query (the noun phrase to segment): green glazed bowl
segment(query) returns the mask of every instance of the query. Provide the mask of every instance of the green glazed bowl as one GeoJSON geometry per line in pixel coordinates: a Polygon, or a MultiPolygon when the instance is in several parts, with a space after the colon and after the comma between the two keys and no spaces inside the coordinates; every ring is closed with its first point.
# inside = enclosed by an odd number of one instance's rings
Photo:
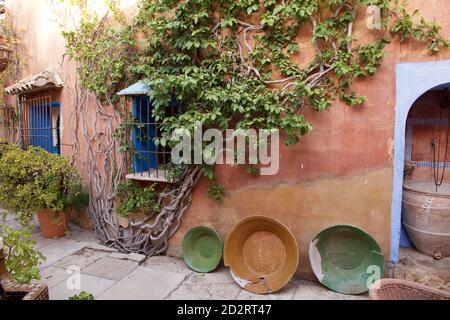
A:
{"type": "Polygon", "coordinates": [[[330,289],[337,292],[345,294],[360,294],[368,291],[373,284],[383,276],[384,272],[384,259],[379,245],[372,237],[362,230],[354,226],[348,225],[336,225],[325,229],[315,236],[310,244],[309,255],[311,266],[316,276],[321,283],[330,289]]]}
{"type": "Polygon", "coordinates": [[[194,271],[205,273],[210,272],[216,269],[222,259],[223,247],[220,237],[217,232],[210,228],[202,226],[198,226],[188,231],[184,237],[182,243],[182,256],[187,265],[194,271]]]}

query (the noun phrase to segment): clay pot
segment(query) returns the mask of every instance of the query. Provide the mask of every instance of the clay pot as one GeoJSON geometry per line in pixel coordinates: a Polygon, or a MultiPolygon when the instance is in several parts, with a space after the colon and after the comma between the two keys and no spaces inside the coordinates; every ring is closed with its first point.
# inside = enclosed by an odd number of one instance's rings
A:
{"type": "Polygon", "coordinates": [[[71,210],[67,209],[59,212],[55,212],[49,209],[44,209],[37,214],[41,229],[41,233],[44,238],[59,238],[65,236],[68,229],[68,225],[70,220],[70,216],[71,210]]]}
{"type": "Polygon", "coordinates": [[[405,229],[418,251],[437,259],[450,256],[450,183],[444,183],[436,193],[434,183],[422,181],[409,181],[404,183],[403,196],[403,202],[402,219],[405,229]]]}

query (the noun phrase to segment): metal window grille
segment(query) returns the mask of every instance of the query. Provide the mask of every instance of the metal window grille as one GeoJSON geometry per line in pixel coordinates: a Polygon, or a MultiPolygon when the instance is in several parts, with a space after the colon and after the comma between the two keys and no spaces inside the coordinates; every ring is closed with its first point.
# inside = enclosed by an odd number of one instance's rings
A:
{"type": "MultiPolygon", "coordinates": [[[[161,123],[156,121],[152,115],[152,100],[147,96],[135,96],[133,100],[133,116],[134,120],[131,124],[132,128],[133,152],[133,174],[138,177],[157,178],[164,177],[166,164],[170,163],[171,159],[171,151],[169,147],[163,147],[155,144],[155,139],[161,137],[160,129],[161,123]]],[[[168,111],[168,115],[174,115],[176,111],[173,104],[168,111]]]]}
{"type": "Polygon", "coordinates": [[[20,122],[19,126],[21,146],[26,149],[29,146],[41,147],[48,152],[53,153],[60,154],[60,106],[59,102],[52,102],[51,96],[30,96],[32,97],[20,96],[19,115],[20,122]]]}

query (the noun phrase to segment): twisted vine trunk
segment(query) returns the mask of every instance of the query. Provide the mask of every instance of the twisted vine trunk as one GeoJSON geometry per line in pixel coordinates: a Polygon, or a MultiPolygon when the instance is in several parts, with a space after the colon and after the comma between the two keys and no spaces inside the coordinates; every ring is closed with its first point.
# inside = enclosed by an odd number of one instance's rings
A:
{"type": "Polygon", "coordinates": [[[187,167],[178,182],[159,194],[158,203],[162,208],[160,212],[140,222],[131,222],[126,229],[119,225],[115,211],[115,200],[117,186],[126,174],[126,155],[119,152],[119,143],[114,137],[114,130],[122,123],[122,118],[115,105],[111,102],[105,107],[95,95],[80,87],[76,78],[74,84],[65,83],[73,104],[73,109],[69,118],[73,144],[73,163],[81,163],[86,167],[89,193],[89,202],[88,213],[94,225],[94,230],[100,240],[107,245],[126,252],[134,252],[149,255],[157,255],[163,253],[168,247],[169,240],[179,228],[183,216],[189,207],[192,200],[192,193],[201,176],[200,166],[193,166],[187,167]],[[86,159],[81,159],[80,150],[86,150],[86,159]],[[95,116],[94,124],[90,120],[92,116],[93,112],[95,116]],[[77,140],[81,134],[82,141],[77,140]]]}

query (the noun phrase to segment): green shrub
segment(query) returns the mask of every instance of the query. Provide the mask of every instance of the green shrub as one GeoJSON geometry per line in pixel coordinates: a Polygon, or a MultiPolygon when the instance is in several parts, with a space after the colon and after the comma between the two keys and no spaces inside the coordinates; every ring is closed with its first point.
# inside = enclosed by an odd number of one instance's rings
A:
{"type": "Polygon", "coordinates": [[[131,213],[141,210],[147,215],[160,211],[160,207],[157,202],[157,195],[154,184],[146,187],[139,187],[135,181],[129,180],[131,181],[122,182],[118,185],[117,190],[117,204],[116,211],[120,216],[127,217],[131,213]]]}
{"type": "Polygon", "coordinates": [[[16,146],[8,146],[2,154],[0,158],[0,206],[12,213],[18,215],[18,221],[26,226],[36,212],[43,209],[50,209],[54,211],[60,211],[73,204],[79,196],[81,187],[81,180],[75,168],[71,165],[67,159],[55,154],[51,154],[40,148],[30,147],[25,151],[16,146]]]}
{"type": "Polygon", "coordinates": [[[87,292],[83,291],[79,293],[81,294],[70,296],[69,299],[70,300],[95,300],[93,295],[87,292]]]}
{"type": "Polygon", "coordinates": [[[6,266],[7,270],[18,283],[28,283],[33,279],[40,279],[40,277],[38,265],[40,261],[45,260],[45,257],[39,252],[34,249],[36,242],[32,239],[32,235],[29,229],[25,228],[20,230],[15,230],[5,225],[1,225],[0,230],[3,234],[3,240],[5,245],[7,257],[6,258],[6,266]]]}

